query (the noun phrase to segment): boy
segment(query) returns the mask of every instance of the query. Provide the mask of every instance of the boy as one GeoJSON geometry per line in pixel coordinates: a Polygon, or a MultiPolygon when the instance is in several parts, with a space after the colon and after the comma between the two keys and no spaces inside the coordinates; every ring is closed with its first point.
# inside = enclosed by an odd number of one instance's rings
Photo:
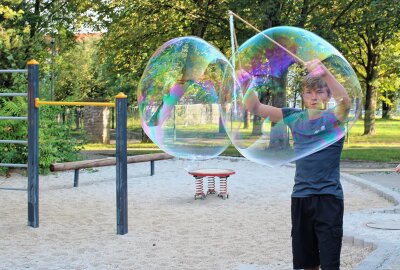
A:
{"type": "MultiPolygon", "coordinates": [[[[292,242],[293,264],[294,269],[318,270],[320,266],[324,270],[340,268],[340,257],[343,229],[343,193],[340,181],[340,157],[344,142],[343,138],[321,150],[297,160],[296,165],[295,182],[292,194],[291,210],[292,228],[292,242]]],[[[273,122],[283,121],[291,129],[294,142],[294,150],[301,150],[324,134],[341,130],[340,136],[343,136],[339,123],[345,120],[350,108],[350,99],[345,89],[319,60],[313,60],[304,64],[309,72],[303,83],[303,91],[302,96],[306,110],[287,108],[278,108],[260,103],[256,95],[251,92],[246,95],[245,103],[249,111],[264,118],[268,117],[273,122]],[[337,104],[335,113],[326,109],[326,104],[332,96],[337,104]]]]}

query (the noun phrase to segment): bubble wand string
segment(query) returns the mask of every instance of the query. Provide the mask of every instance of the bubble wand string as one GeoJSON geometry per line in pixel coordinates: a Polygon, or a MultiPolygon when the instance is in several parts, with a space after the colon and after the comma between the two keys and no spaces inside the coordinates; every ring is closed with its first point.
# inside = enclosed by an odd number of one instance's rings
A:
{"type": "MultiPolygon", "coordinates": [[[[235,54],[236,54],[235,49],[236,49],[235,44],[235,40],[234,23],[234,19],[232,14],[229,14],[229,18],[231,39],[232,52],[231,63],[233,68],[233,72],[234,82],[236,82],[236,74],[235,69],[236,71],[235,61],[236,63],[235,54]]],[[[236,91],[233,91],[233,98],[234,110],[235,114],[237,112],[236,101],[236,91]]]]}
{"type": "Polygon", "coordinates": [[[235,63],[236,61],[235,56],[235,52],[236,46],[234,36],[235,36],[234,29],[234,22],[233,15],[231,14],[229,14],[230,33],[231,37],[232,56],[231,64],[232,64],[234,71],[235,69],[235,63]]]}
{"type": "Polygon", "coordinates": [[[300,58],[296,55],[294,54],[279,43],[274,40],[268,36],[252,25],[238,15],[233,12],[229,10],[228,11],[228,15],[232,15],[234,16],[251,28],[261,34],[266,38],[272,42],[290,55],[297,60],[302,64],[305,65],[305,61],[300,58]]]}

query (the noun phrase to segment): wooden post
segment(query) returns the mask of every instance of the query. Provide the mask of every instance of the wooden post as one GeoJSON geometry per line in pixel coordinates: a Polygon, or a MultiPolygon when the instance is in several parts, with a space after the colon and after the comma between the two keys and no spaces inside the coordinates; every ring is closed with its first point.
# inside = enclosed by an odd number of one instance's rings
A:
{"type": "Polygon", "coordinates": [[[117,235],[125,235],[128,231],[128,211],[127,188],[127,96],[120,92],[116,97],[116,195],[117,217],[117,235]]]}
{"type": "Polygon", "coordinates": [[[39,227],[39,113],[38,108],[35,107],[35,98],[37,98],[39,93],[39,66],[38,61],[32,60],[28,62],[28,189],[27,187],[28,195],[28,225],[35,228],[39,227]]]}

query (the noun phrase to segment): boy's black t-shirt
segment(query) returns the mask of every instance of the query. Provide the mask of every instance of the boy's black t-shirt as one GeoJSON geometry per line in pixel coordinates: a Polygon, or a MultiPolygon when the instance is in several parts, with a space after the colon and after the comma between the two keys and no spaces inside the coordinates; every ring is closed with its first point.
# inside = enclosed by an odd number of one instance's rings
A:
{"type": "Polygon", "coordinates": [[[284,123],[288,125],[291,130],[294,143],[294,150],[301,152],[309,151],[307,148],[316,149],[316,146],[326,144],[330,141],[335,142],[320,150],[296,160],[296,171],[294,179],[295,183],[293,188],[292,197],[305,197],[328,194],[333,195],[339,199],[343,199],[343,192],[340,180],[340,158],[344,142],[344,129],[339,125],[334,113],[327,111],[322,113],[320,118],[311,120],[307,119],[308,111],[290,108],[282,108],[284,123]]]}

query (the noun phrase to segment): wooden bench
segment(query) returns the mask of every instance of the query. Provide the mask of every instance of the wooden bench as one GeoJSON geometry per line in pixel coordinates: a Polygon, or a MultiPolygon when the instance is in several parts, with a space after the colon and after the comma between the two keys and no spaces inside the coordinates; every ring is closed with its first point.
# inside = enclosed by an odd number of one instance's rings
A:
{"type": "MultiPolygon", "coordinates": [[[[50,171],[55,172],[73,170],[75,171],[74,178],[74,187],[78,187],[79,181],[79,170],[81,169],[99,167],[116,165],[116,157],[108,157],[110,158],[95,159],[61,163],[55,163],[50,165],[50,171]]],[[[154,154],[148,154],[132,156],[127,156],[127,163],[133,163],[146,162],[150,161],[150,176],[154,175],[154,161],[159,160],[165,160],[174,158],[170,155],[165,153],[158,153],[154,154]]]]}

